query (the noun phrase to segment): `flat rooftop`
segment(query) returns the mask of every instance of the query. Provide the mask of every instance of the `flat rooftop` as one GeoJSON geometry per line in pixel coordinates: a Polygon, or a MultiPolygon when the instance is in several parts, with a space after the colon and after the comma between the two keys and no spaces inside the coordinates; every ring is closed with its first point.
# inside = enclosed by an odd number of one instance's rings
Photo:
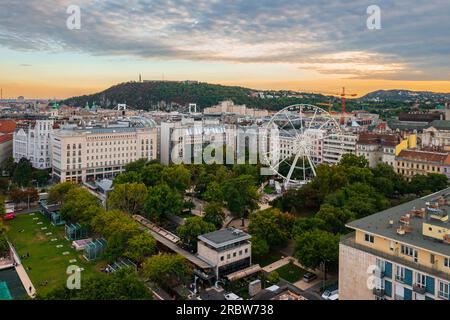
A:
{"type": "Polygon", "coordinates": [[[237,242],[250,239],[251,237],[250,235],[238,229],[232,228],[228,228],[216,231],[199,236],[198,239],[209,244],[210,245],[216,248],[221,247],[237,242]]]}
{"type": "MultiPolygon", "coordinates": [[[[450,223],[432,220],[427,218],[411,217],[410,222],[411,232],[401,235],[397,233],[397,228],[401,225],[399,221],[401,217],[413,210],[419,210],[425,207],[427,202],[434,202],[441,196],[450,200],[450,188],[448,188],[425,197],[414,200],[369,216],[352,222],[346,225],[350,228],[360,230],[399,242],[434,252],[446,256],[450,256],[450,245],[439,241],[439,240],[424,236],[422,230],[423,223],[428,223],[440,226],[445,226],[450,228],[450,223]],[[391,220],[395,223],[393,225],[389,224],[391,220]]],[[[444,205],[439,209],[450,213],[450,205],[444,205]]]]}

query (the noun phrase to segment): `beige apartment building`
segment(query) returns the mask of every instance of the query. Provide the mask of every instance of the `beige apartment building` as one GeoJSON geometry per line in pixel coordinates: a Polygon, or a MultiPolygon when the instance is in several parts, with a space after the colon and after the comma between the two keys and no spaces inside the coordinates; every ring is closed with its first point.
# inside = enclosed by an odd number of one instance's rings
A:
{"type": "Polygon", "coordinates": [[[401,205],[349,223],[347,227],[356,231],[342,238],[339,247],[339,300],[450,300],[450,227],[448,214],[450,207],[450,188],[439,192],[401,205]]]}
{"type": "Polygon", "coordinates": [[[450,156],[448,152],[440,151],[431,151],[412,149],[401,150],[397,156],[394,169],[398,173],[402,175],[409,180],[416,175],[424,175],[432,173],[443,174],[450,178],[450,156]]]}
{"type": "Polygon", "coordinates": [[[94,181],[100,179],[111,178],[124,171],[124,167],[129,163],[143,158],[149,160],[155,160],[157,157],[157,128],[153,127],[136,128],[126,127],[98,128],[83,129],[76,127],[66,127],[55,131],[52,135],[52,162],[53,176],[55,180],[60,182],[69,181],[77,182],[94,181]]]}

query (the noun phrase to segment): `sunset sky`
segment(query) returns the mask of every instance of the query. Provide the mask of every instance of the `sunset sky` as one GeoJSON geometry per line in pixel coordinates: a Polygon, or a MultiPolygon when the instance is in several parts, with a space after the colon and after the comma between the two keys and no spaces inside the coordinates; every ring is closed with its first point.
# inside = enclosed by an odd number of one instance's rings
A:
{"type": "Polygon", "coordinates": [[[308,91],[339,92],[343,85],[349,91],[361,94],[378,89],[405,89],[450,92],[450,0],[383,0],[379,1],[281,0],[177,0],[156,1],[136,0],[49,0],[31,1],[1,0],[0,23],[0,83],[4,98],[22,95],[26,97],[61,98],[100,91],[120,82],[138,80],[139,74],[146,80],[196,80],[214,83],[239,85],[260,89],[288,89],[308,91]],[[367,6],[377,4],[381,9],[382,30],[370,30],[366,28],[367,6]],[[70,30],[66,27],[67,7],[72,4],[81,6],[81,30],[70,30]]]}

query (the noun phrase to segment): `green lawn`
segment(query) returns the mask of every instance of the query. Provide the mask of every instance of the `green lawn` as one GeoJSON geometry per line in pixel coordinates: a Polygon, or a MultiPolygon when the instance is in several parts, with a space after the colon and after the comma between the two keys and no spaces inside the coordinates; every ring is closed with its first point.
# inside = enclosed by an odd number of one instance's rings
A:
{"type": "Polygon", "coordinates": [[[292,263],[288,263],[288,264],[275,270],[279,274],[280,278],[281,278],[291,283],[294,283],[302,279],[303,276],[307,271],[299,267],[292,263]]]}
{"type": "Polygon", "coordinates": [[[259,264],[262,268],[263,267],[267,266],[281,259],[283,255],[279,252],[275,251],[270,251],[268,254],[262,257],[256,257],[253,259],[253,263],[255,264],[259,264]]]}
{"type": "Polygon", "coordinates": [[[39,213],[33,214],[25,214],[16,216],[15,219],[6,223],[8,239],[12,242],[21,257],[29,253],[29,258],[22,258],[21,261],[38,293],[43,294],[60,285],[66,283],[68,275],[66,273],[68,265],[76,265],[83,268],[81,282],[82,284],[83,278],[99,271],[101,266],[101,262],[88,262],[82,257],[83,251],[77,252],[70,247],[71,243],[64,238],[64,226],[56,227],[51,224],[46,217],[39,213]],[[43,284],[44,280],[49,282],[45,287],[43,284]],[[76,262],[69,261],[76,258],[76,262]],[[69,254],[63,255],[64,252],[69,254]]]}

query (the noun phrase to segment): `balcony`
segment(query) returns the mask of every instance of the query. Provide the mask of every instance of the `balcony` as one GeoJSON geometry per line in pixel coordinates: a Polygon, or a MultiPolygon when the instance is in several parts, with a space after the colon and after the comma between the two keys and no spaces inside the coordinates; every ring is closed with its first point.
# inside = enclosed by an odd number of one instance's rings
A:
{"type": "Polygon", "coordinates": [[[404,300],[404,297],[396,294],[395,296],[395,300],[404,300]]]}
{"type": "Polygon", "coordinates": [[[373,294],[377,297],[381,298],[385,296],[385,289],[377,288],[373,288],[373,294]]]}
{"type": "Polygon", "coordinates": [[[381,279],[383,279],[386,275],[385,276],[385,271],[383,270],[375,270],[374,273],[375,276],[381,279]]]}
{"type": "Polygon", "coordinates": [[[426,293],[426,289],[423,285],[415,284],[413,286],[413,291],[420,294],[424,295],[426,293]]]}

